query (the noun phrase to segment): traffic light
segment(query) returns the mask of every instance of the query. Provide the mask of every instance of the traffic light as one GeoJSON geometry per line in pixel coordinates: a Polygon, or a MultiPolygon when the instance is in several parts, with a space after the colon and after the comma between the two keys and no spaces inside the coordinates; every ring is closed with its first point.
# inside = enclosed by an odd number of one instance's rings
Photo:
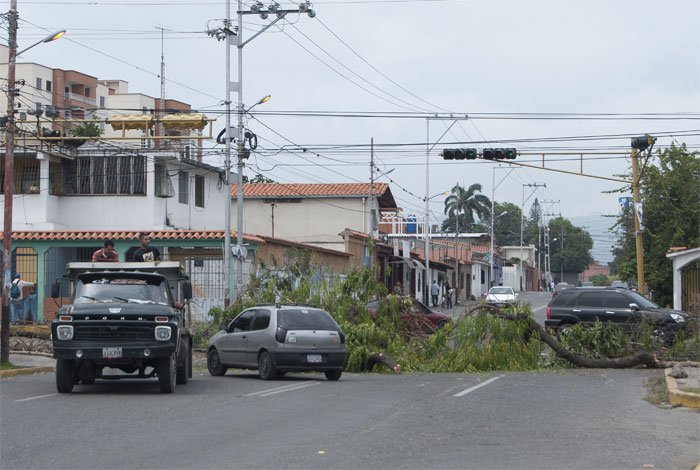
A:
{"type": "Polygon", "coordinates": [[[488,148],[483,150],[482,155],[484,159],[489,160],[516,159],[517,157],[517,149],[513,148],[488,148]]]}
{"type": "Polygon", "coordinates": [[[470,159],[472,160],[477,158],[477,150],[472,148],[468,148],[466,149],[444,149],[442,153],[443,159],[448,160],[459,160],[470,159]]]}

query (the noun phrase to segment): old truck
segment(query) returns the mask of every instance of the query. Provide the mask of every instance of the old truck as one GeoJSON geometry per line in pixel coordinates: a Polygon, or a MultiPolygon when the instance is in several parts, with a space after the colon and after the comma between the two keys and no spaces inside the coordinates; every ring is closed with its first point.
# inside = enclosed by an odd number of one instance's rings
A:
{"type": "Polygon", "coordinates": [[[138,263],[69,263],[65,275],[57,280],[52,289],[53,299],[70,299],[66,305],[61,305],[51,325],[53,354],[56,359],[56,386],[59,393],[70,393],[76,384],[93,384],[96,379],[157,378],[161,393],[173,393],[176,384],[186,384],[192,376],[192,348],[191,319],[188,302],[192,295],[191,283],[177,262],[138,263]]]}

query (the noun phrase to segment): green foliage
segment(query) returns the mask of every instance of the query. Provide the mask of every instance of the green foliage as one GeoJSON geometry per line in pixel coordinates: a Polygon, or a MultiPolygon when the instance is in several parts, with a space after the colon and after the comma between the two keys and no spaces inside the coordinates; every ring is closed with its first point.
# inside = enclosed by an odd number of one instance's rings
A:
{"type": "Polygon", "coordinates": [[[552,219],[549,223],[550,241],[551,271],[556,273],[562,270],[562,263],[564,272],[574,272],[579,273],[584,271],[593,261],[590,251],[593,246],[593,241],[589,233],[579,227],[574,226],[569,220],[562,217],[552,219]],[[561,239],[563,233],[563,244],[561,239]],[[553,238],[557,238],[556,242],[553,238]]]}
{"type": "Polygon", "coordinates": [[[611,282],[607,275],[602,274],[596,274],[598,275],[591,276],[590,279],[594,286],[609,286],[611,282]]]}
{"type": "Polygon", "coordinates": [[[452,188],[451,193],[444,201],[445,206],[444,213],[449,217],[442,223],[442,230],[446,231],[467,232],[471,230],[474,224],[478,221],[483,221],[490,213],[490,199],[480,192],[483,190],[480,184],[476,183],[469,186],[468,190],[457,184],[452,188]]]}
{"type": "MultiPolygon", "coordinates": [[[[683,143],[679,146],[674,145],[656,153],[656,158],[646,166],[641,179],[641,195],[644,211],[644,221],[645,229],[643,243],[645,278],[650,290],[654,292],[654,300],[661,305],[668,305],[672,303],[672,262],[664,256],[672,246],[696,247],[700,245],[700,158],[699,152],[690,152],[683,143]]],[[[619,215],[616,227],[621,229],[622,235],[614,251],[615,258],[614,265],[621,279],[636,278],[636,254],[632,210],[628,209],[619,215]]],[[[629,186],[617,191],[629,194],[629,186]]]]}
{"type": "Polygon", "coordinates": [[[257,174],[248,182],[253,183],[274,183],[275,181],[269,178],[268,178],[261,174],[257,174]]]}
{"type": "Polygon", "coordinates": [[[71,135],[77,137],[100,137],[101,131],[99,127],[96,123],[91,122],[87,122],[79,126],[78,126],[70,131],[71,135]]]}

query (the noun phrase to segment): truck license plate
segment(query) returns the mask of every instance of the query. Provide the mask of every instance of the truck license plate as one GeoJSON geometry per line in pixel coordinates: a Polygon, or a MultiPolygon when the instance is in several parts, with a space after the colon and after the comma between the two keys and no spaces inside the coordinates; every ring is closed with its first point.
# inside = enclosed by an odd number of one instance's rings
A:
{"type": "Polygon", "coordinates": [[[103,358],[121,358],[122,356],[122,348],[120,347],[106,347],[104,348],[103,349],[103,358]]]}
{"type": "Polygon", "coordinates": [[[321,363],[322,361],[322,356],[320,355],[309,354],[308,356],[307,354],[307,362],[312,363],[321,363]]]}

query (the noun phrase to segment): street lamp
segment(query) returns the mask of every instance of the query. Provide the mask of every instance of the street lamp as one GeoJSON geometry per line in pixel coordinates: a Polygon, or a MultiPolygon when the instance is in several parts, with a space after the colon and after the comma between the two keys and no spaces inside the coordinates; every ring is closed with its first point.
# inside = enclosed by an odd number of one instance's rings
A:
{"type": "MultiPolygon", "coordinates": [[[[8,26],[8,62],[7,85],[8,89],[6,135],[5,144],[4,204],[4,221],[2,251],[3,258],[2,295],[2,317],[0,321],[2,332],[0,336],[0,363],[9,362],[10,301],[9,290],[11,281],[12,257],[12,224],[14,169],[14,134],[16,130],[14,121],[15,103],[15,97],[18,93],[16,87],[16,69],[17,43],[18,16],[16,0],[11,0],[10,9],[7,16],[8,26]]],[[[41,43],[48,42],[58,39],[65,34],[65,29],[49,36],[38,42],[20,51],[22,53],[41,43]]]]}
{"type": "Polygon", "coordinates": [[[66,31],[67,30],[63,29],[49,35],[43,39],[27,47],[16,53],[17,56],[23,53],[39,44],[51,42],[61,38],[65,35],[66,31]]]}

